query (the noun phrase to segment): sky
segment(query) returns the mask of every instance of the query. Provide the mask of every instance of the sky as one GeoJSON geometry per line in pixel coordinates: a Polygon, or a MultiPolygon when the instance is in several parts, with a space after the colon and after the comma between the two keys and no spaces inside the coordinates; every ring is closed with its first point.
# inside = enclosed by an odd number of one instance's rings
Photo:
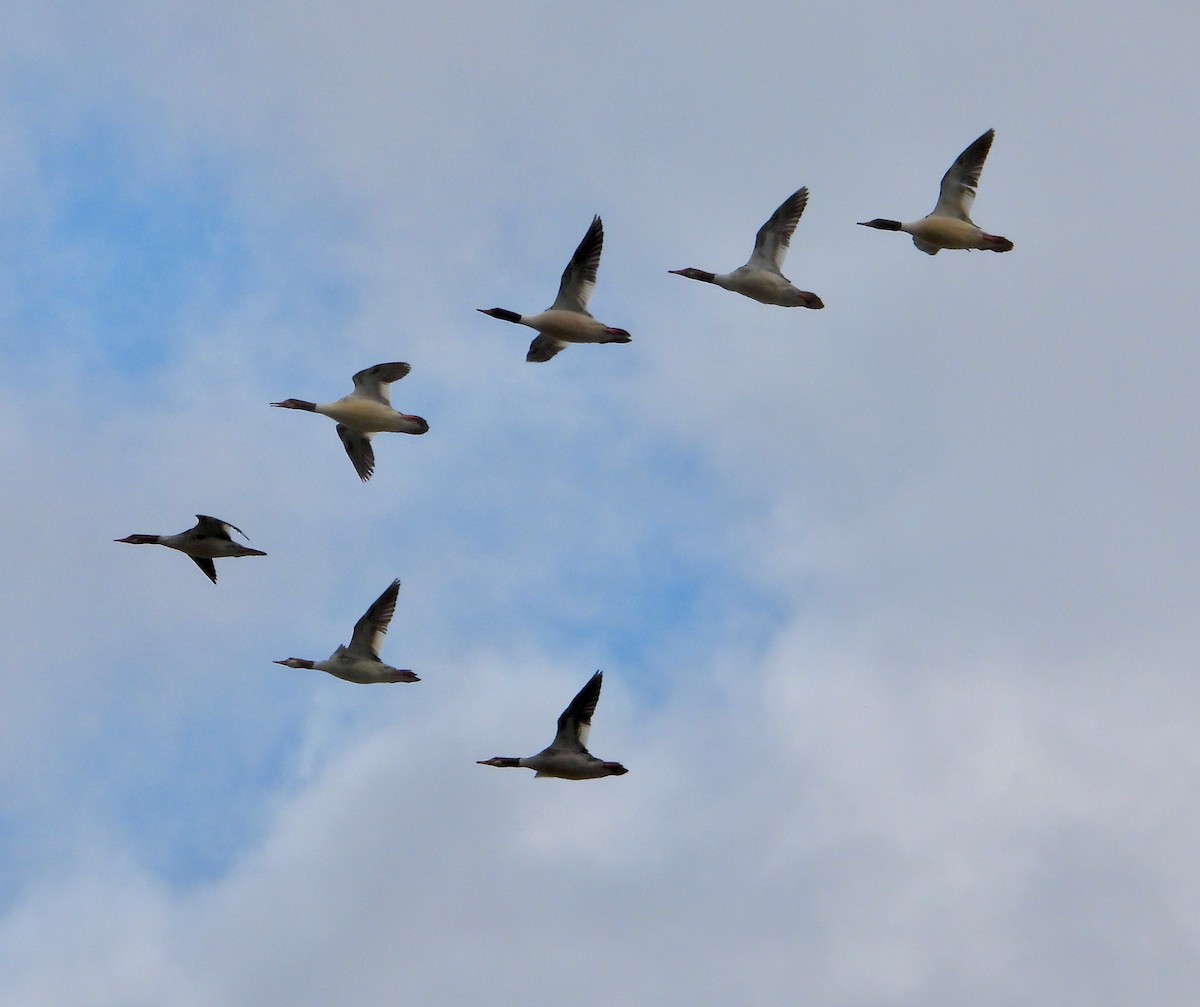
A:
{"type": "Polygon", "coordinates": [[[0,998],[1,1007],[389,1004],[921,1007],[1194,1005],[1200,985],[1200,619],[1197,448],[1200,370],[1194,314],[1199,15],[1183,6],[988,4],[461,4],[424,10],[393,3],[14,3],[0,45],[0,521],[0,998]],[[475,313],[481,306],[540,311],[594,213],[606,227],[593,313],[634,336],[630,345],[573,346],[545,365],[523,361],[531,332],[475,313]],[[356,370],[390,359],[412,364],[392,401],[431,424],[424,437],[377,436],[375,478],[360,483],[327,419],[268,408],[272,400],[340,398],[356,370]],[[906,236],[855,227],[857,220],[924,216],[952,159],[988,127],[997,131],[971,216],[1016,243],[1012,253],[918,252],[906,236]],[[811,191],[783,271],[826,302],[822,312],[764,306],[667,271],[741,265],[763,220],[801,184],[811,191]],[[566,703],[598,667],[606,673],[588,747],[629,775],[576,783],[477,766],[475,760],[539,751],[566,703]],[[362,687],[271,663],[287,656],[324,658],[394,577],[404,584],[382,658],[421,675],[420,684],[362,687]],[[176,533],[202,512],[236,523],[267,558],[219,561],[216,587],[178,553],[113,544],[131,532],[176,533]]]}

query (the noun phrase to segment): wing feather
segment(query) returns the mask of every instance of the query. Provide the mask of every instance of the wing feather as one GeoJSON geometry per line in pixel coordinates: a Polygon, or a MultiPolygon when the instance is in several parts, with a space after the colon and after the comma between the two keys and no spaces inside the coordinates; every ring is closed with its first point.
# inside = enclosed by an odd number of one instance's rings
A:
{"type": "Polygon", "coordinates": [[[378,364],[360,371],[353,376],[354,389],[351,396],[370,398],[390,405],[388,386],[392,383],[401,379],[409,373],[412,367],[406,362],[387,362],[378,364]]]}
{"type": "Polygon", "coordinates": [[[966,148],[947,171],[941,182],[938,202],[930,215],[950,217],[972,223],[969,213],[974,200],[980,176],[994,137],[994,129],[989,129],[966,148]]]}
{"type": "Polygon", "coordinates": [[[596,282],[597,272],[603,245],[603,225],[599,216],[595,216],[562,275],[557,296],[550,310],[565,310],[588,314],[586,309],[596,282]]]}
{"type": "Polygon", "coordinates": [[[215,585],[217,581],[217,576],[214,562],[212,558],[206,557],[189,556],[193,561],[215,585]]]}
{"type": "Polygon", "coordinates": [[[370,434],[366,434],[355,431],[341,424],[337,424],[336,430],[355,469],[362,481],[366,482],[371,478],[375,465],[374,453],[370,441],[370,434]]]}
{"type": "Polygon", "coordinates": [[[586,752],[586,744],[590,731],[591,719],[596,707],[602,686],[602,671],[597,671],[573,699],[558,719],[556,736],[552,747],[556,749],[580,751],[586,752]]]}
{"type": "Polygon", "coordinates": [[[747,266],[779,273],[793,234],[807,203],[808,193],[807,187],[802,187],[784,201],[758,231],[755,247],[747,266]]]}
{"type": "Polygon", "coordinates": [[[562,350],[566,348],[567,344],[547,335],[539,334],[531,343],[526,358],[527,362],[544,362],[549,360],[562,350]]]}
{"type": "Polygon", "coordinates": [[[352,654],[364,656],[368,654],[377,659],[390,622],[394,614],[400,583],[399,579],[393,581],[368,609],[355,625],[349,646],[347,650],[352,654]]]}
{"type": "Polygon", "coordinates": [[[230,532],[235,531],[248,541],[248,537],[241,529],[229,522],[210,516],[197,514],[198,523],[193,530],[203,535],[227,539],[231,539],[230,532]]]}

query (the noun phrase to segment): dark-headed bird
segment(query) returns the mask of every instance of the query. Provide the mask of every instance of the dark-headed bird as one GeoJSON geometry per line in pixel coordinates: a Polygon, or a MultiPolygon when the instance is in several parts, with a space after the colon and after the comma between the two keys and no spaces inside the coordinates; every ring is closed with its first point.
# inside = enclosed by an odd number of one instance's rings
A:
{"type": "Polygon", "coordinates": [[[593,317],[586,309],[596,282],[597,272],[603,244],[603,226],[599,216],[595,216],[589,228],[564,271],[557,296],[550,308],[538,314],[527,316],[504,308],[476,309],[483,313],[503,320],[528,326],[538,331],[539,335],[532,341],[526,358],[527,362],[546,362],[571,343],[629,343],[632,337],[626,330],[607,326],[593,317]]]}
{"type": "Polygon", "coordinates": [[[477,764],[508,768],[529,768],[535,770],[535,776],[578,780],[625,774],[629,771],[619,763],[602,761],[591,755],[585,747],[590,729],[591,721],[601,690],[603,672],[597,671],[574,698],[558,719],[556,736],[550,746],[530,757],[494,757],[488,760],[480,760],[477,764]]]}
{"type": "Polygon", "coordinates": [[[337,424],[336,430],[359,477],[365,482],[371,478],[376,464],[370,438],[377,432],[397,432],[419,435],[428,432],[429,425],[422,417],[400,413],[391,407],[389,386],[409,373],[411,365],[401,362],[378,363],[353,375],[354,391],[333,403],[321,404],[292,398],[270,404],[275,407],[315,412],[333,418],[337,424]]]}
{"type": "Polygon", "coordinates": [[[994,130],[989,129],[961,153],[942,179],[938,201],[933,211],[921,220],[906,223],[881,218],[860,222],[860,226],[910,233],[915,247],[933,256],[941,249],[974,249],[1006,252],[1013,248],[1013,242],[1006,238],[986,233],[972,222],[969,215],[983,166],[994,137],[994,130]]]}
{"type": "Polygon", "coordinates": [[[765,304],[790,307],[799,306],[815,309],[824,308],[821,298],[814,293],[798,289],[781,272],[782,264],[789,247],[791,238],[807,203],[808,190],[803,186],[784,201],[757,233],[754,251],[746,264],[729,273],[719,274],[693,268],[668,271],[674,274],[714,284],[724,289],[738,293],[765,304]]]}
{"type": "Polygon", "coordinates": [[[317,661],[295,658],[290,658],[272,662],[291,668],[324,671],[340,679],[357,684],[412,683],[421,680],[411,670],[394,668],[381,662],[379,653],[396,605],[400,582],[396,579],[368,609],[355,625],[349,646],[339,646],[327,660],[317,661]]]}
{"type": "Polygon", "coordinates": [[[181,552],[190,557],[215,585],[217,578],[214,559],[227,557],[264,556],[265,552],[242,545],[231,538],[230,531],[236,531],[245,537],[245,533],[232,524],[210,516],[197,515],[197,525],[177,535],[133,534],[114,541],[130,544],[159,544],[181,552]]]}

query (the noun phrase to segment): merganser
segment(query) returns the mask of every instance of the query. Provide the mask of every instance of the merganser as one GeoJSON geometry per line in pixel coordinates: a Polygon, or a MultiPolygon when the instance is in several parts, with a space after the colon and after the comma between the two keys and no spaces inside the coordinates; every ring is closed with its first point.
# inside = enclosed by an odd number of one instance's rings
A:
{"type": "Polygon", "coordinates": [[[1013,242],[1006,238],[986,233],[970,220],[969,211],[975,198],[980,175],[994,137],[994,129],[989,129],[963,151],[944,175],[941,183],[938,201],[933,211],[922,219],[909,223],[880,218],[859,224],[863,226],[909,233],[916,247],[930,255],[936,255],[940,249],[974,249],[1006,252],[1014,247],[1013,242]]]}
{"type": "Polygon", "coordinates": [[[366,482],[373,474],[375,461],[370,439],[376,432],[399,432],[417,435],[426,433],[430,427],[423,418],[398,412],[391,407],[388,386],[409,373],[411,365],[401,362],[378,363],[353,375],[354,391],[333,403],[321,404],[293,398],[270,404],[275,407],[316,412],[334,419],[337,424],[336,430],[355,469],[362,481],[366,482]]]}
{"type": "Polygon", "coordinates": [[[355,625],[350,644],[338,647],[328,659],[323,661],[290,658],[272,662],[292,668],[324,671],[340,679],[357,684],[404,683],[419,682],[419,677],[409,670],[393,668],[380,660],[379,651],[394,613],[400,582],[397,578],[368,609],[355,625]]]}
{"type": "Polygon", "coordinates": [[[210,516],[197,515],[197,525],[177,535],[134,534],[113,541],[130,544],[159,544],[179,551],[189,556],[213,583],[218,582],[213,558],[252,556],[265,556],[265,552],[244,546],[231,539],[230,532],[235,530],[245,538],[245,533],[232,524],[210,516]]]}
{"type": "Polygon", "coordinates": [[[595,284],[603,243],[603,229],[600,217],[596,215],[563,273],[556,299],[550,308],[536,315],[526,316],[504,308],[476,309],[490,316],[536,329],[540,334],[532,341],[526,358],[527,362],[546,362],[571,343],[629,343],[632,337],[626,330],[607,326],[595,319],[586,309],[595,284]]]}
{"type": "Polygon", "coordinates": [[[713,284],[763,303],[788,307],[799,306],[815,309],[824,308],[821,298],[812,292],[799,290],[780,271],[793,234],[808,199],[808,187],[802,187],[785,200],[758,231],[753,252],[746,264],[729,273],[719,274],[693,268],[668,271],[673,274],[713,284]]]}
{"type": "Polygon", "coordinates": [[[556,736],[552,744],[534,756],[524,758],[516,757],[494,757],[488,760],[479,760],[477,764],[509,768],[529,768],[535,770],[535,777],[549,777],[578,780],[625,774],[629,771],[619,763],[602,761],[592,756],[585,747],[593,714],[601,691],[602,671],[597,671],[574,698],[558,719],[556,736]]]}

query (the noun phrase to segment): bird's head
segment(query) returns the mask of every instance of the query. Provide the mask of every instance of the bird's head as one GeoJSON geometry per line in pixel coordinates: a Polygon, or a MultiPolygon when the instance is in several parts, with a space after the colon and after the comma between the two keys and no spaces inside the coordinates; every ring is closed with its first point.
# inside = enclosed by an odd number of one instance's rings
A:
{"type": "Polygon", "coordinates": [[[878,218],[865,222],[858,222],[859,226],[866,226],[878,229],[897,231],[902,230],[902,225],[900,221],[878,218]]]}
{"type": "Polygon", "coordinates": [[[690,267],[677,270],[668,270],[670,274],[677,275],[705,282],[713,282],[714,274],[711,272],[690,267]]]}
{"type": "Polygon", "coordinates": [[[489,309],[475,309],[486,315],[511,322],[519,323],[522,316],[518,313],[510,310],[497,307],[489,309]]]}

